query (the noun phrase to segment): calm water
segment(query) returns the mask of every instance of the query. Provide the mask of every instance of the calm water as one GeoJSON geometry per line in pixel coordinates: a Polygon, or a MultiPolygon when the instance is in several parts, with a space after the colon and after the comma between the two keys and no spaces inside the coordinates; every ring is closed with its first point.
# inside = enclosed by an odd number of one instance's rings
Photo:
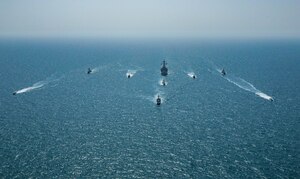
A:
{"type": "Polygon", "coordinates": [[[7,40],[1,39],[0,47],[0,178],[26,178],[30,177],[47,178],[51,177],[68,178],[94,177],[113,178],[300,178],[300,124],[300,82],[300,42],[293,41],[209,42],[177,42],[169,43],[147,42],[86,41],[88,40],[50,41],[7,40]],[[170,73],[166,79],[168,86],[160,86],[160,64],[163,59],[167,60],[170,73]],[[161,95],[164,103],[158,108],[155,103],[155,95],[161,95]],[[224,67],[229,75],[222,77],[218,71],[224,67]],[[135,73],[131,79],[126,78],[126,72],[135,73]],[[87,67],[93,68],[92,74],[86,75],[87,67]],[[196,80],[190,77],[191,72],[197,75],[196,80]],[[13,96],[15,90],[18,94],[13,96]]]}

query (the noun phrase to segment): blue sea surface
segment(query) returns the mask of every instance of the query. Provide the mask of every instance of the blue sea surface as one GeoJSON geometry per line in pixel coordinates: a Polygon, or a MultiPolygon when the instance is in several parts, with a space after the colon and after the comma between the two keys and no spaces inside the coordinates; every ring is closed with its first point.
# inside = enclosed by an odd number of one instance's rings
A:
{"type": "Polygon", "coordinates": [[[300,41],[294,40],[208,41],[131,41],[87,40],[24,40],[2,39],[0,43],[0,178],[188,178],[300,178],[300,54],[300,41]],[[162,86],[160,72],[161,62],[165,59],[170,73],[165,79],[168,85],[162,86]],[[157,107],[155,100],[157,95],[161,95],[163,103],[157,107]],[[223,77],[220,73],[221,68],[225,68],[227,75],[223,77]],[[128,79],[126,73],[132,73],[132,77],[128,79]],[[90,66],[92,73],[88,75],[87,70],[90,66]],[[195,74],[197,78],[193,79],[191,74],[195,74]]]}

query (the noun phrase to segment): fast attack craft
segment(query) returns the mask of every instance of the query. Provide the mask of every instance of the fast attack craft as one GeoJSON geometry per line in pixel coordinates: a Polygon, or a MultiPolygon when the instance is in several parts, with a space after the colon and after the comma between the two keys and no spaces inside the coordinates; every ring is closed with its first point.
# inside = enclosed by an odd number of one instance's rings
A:
{"type": "Polygon", "coordinates": [[[225,76],[226,74],[225,69],[224,71],[224,67],[221,72],[222,76],[225,76]]]}
{"type": "Polygon", "coordinates": [[[87,74],[90,74],[92,72],[91,68],[88,68],[87,74]]]}

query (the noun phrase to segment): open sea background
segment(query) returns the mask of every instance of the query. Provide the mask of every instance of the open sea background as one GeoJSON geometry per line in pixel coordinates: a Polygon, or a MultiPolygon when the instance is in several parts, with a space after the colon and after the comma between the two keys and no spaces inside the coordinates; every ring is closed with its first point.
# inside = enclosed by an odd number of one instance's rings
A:
{"type": "Polygon", "coordinates": [[[300,178],[300,82],[300,40],[203,41],[176,41],[172,42],[88,40],[26,40],[0,39],[0,178],[80,178],[84,177],[99,178],[300,178]],[[166,59],[170,73],[166,78],[168,86],[160,86],[160,66],[163,59],[166,59]],[[155,97],[158,93],[164,101],[158,108],[155,103],[155,97]],[[229,75],[222,77],[218,71],[224,67],[229,75]],[[129,71],[135,73],[129,80],[125,74],[129,71]],[[92,74],[86,75],[87,67],[93,68],[92,74]],[[193,79],[189,77],[189,73],[195,73],[197,78],[193,79]],[[266,100],[270,95],[275,101],[266,100]],[[254,93],[263,93],[262,98],[254,93]],[[16,96],[11,94],[15,91],[19,92],[16,96]]]}

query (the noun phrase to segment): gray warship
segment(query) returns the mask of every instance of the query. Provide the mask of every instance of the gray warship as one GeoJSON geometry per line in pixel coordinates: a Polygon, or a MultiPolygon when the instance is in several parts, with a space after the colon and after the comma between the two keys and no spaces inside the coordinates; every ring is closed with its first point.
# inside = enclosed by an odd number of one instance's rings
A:
{"type": "Polygon", "coordinates": [[[168,74],[168,68],[166,66],[167,62],[166,64],[165,59],[162,64],[161,71],[161,75],[163,76],[167,76],[168,74]]]}

